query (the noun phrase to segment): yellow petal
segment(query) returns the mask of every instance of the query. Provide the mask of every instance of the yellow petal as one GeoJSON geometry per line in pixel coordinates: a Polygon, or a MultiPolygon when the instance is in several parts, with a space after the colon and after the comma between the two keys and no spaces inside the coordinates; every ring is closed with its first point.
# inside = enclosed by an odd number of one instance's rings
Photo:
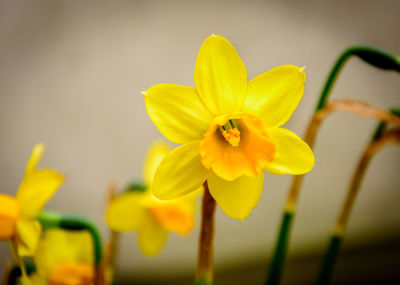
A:
{"type": "Polygon", "coordinates": [[[35,252],[39,239],[41,232],[41,227],[39,222],[35,220],[21,219],[17,221],[17,250],[19,256],[33,256],[35,252]]]}
{"type": "Polygon", "coordinates": [[[194,209],[191,204],[184,201],[180,201],[175,203],[163,203],[149,208],[150,214],[162,227],[170,232],[175,232],[183,236],[188,235],[193,228],[194,224],[194,209]]]}
{"type": "Polygon", "coordinates": [[[199,141],[195,141],[180,146],[173,150],[166,156],[157,169],[153,183],[152,190],[155,196],[160,199],[165,200],[177,198],[193,191],[199,188],[205,180],[207,171],[202,164],[200,160],[199,147],[199,141]]]}
{"type": "Polygon", "coordinates": [[[51,230],[46,230],[44,235],[40,240],[34,256],[34,261],[38,271],[41,276],[50,276],[52,271],[58,266],[68,263],[75,263],[93,265],[93,245],[91,237],[89,233],[85,231],[69,231],[57,229],[49,229],[51,230]]]}
{"type": "Polygon", "coordinates": [[[136,192],[128,192],[120,195],[112,201],[107,209],[105,218],[108,226],[113,230],[121,232],[132,231],[138,229],[143,222],[144,217],[145,219],[146,212],[145,205],[143,205],[143,201],[145,194],[136,192]]]}
{"type": "Polygon", "coordinates": [[[207,180],[210,193],[216,201],[219,206],[225,214],[232,218],[238,219],[242,220],[249,215],[260,199],[263,187],[264,175],[262,171],[257,177],[252,177],[242,176],[232,182],[221,179],[213,173],[211,171],[207,177],[207,180]]]}
{"type": "Polygon", "coordinates": [[[93,265],[86,264],[72,263],[63,263],[53,269],[49,277],[48,276],[49,285],[89,285],[93,284],[94,274],[94,269],[93,265]]]}
{"type": "Polygon", "coordinates": [[[250,113],[259,117],[263,120],[265,127],[278,127],[285,123],[290,117],[296,108],[302,97],[304,90],[305,75],[304,68],[300,68],[292,65],[283,65],[272,69],[256,77],[249,81],[247,93],[245,101],[245,108],[244,112],[250,113]]]}
{"type": "Polygon", "coordinates": [[[213,114],[217,115],[222,113],[241,110],[246,93],[247,83],[247,74],[245,66],[235,49],[229,41],[223,37],[218,35],[212,35],[203,42],[198,54],[195,67],[194,78],[195,85],[199,95],[207,107],[213,114]]]}
{"type": "Polygon", "coordinates": [[[157,142],[152,145],[148,151],[145,161],[143,171],[143,175],[145,183],[149,186],[152,184],[153,178],[158,166],[170,150],[170,149],[167,144],[166,144],[162,142],[157,142]]]}
{"type": "Polygon", "coordinates": [[[16,197],[20,204],[21,216],[25,218],[32,218],[36,216],[41,210],[54,193],[60,186],[64,180],[64,176],[59,173],[55,171],[50,169],[44,170],[37,170],[28,175],[25,176],[20,186],[16,197]]]}
{"type": "Polygon", "coordinates": [[[274,174],[290,174],[297,175],[309,172],[314,167],[314,156],[312,151],[306,143],[294,133],[284,128],[272,128],[267,130],[268,134],[270,135],[276,147],[275,157],[273,161],[265,166],[265,170],[274,174]]]}
{"type": "Polygon", "coordinates": [[[185,86],[166,84],[158,84],[143,92],[145,100],[146,108],[150,118],[164,136],[171,141],[177,143],[183,143],[194,140],[200,139],[204,132],[207,130],[209,122],[212,120],[212,116],[205,106],[194,88],[185,86]]]}
{"type": "Polygon", "coordinates": [[[42,144],[38,144],[34,146],[32,153],[26,167],[26,175],[27,175],[35,170],[38,163],[45,149],[44,145],[42,144]]]}
{"type": "Polygon", "coordinates": [[[168,236],[168,232],[164,229],[149,216],[147,220],[143,225],[143,227],[139,230],[138,237],[138,241],[139,247],[143,254],[150,257],[155,255],[161,251],[165,244],[168,236]]]}
{"type": "Polygon", "coordinates": [[[0,240],[9,239],[15,236],[16,228],[16,224],[19,214],[19,208],[18,201],[14,198],[10,196],[0,193],[0,240]]]}

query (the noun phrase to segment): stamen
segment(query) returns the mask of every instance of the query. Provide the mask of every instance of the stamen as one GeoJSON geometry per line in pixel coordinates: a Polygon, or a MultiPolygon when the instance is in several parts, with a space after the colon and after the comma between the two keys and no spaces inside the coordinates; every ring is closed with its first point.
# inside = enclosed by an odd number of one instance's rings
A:
{"type": "Polygon", "coordinates": [[[236,121],[232,119],[230,119],[226,124],[218,127],[219,131],[228,143],[229,142],[232,146],[236,147],[239,146],[240,140],[240,132],[238,128],[238,125],[236,121]]]}
{"type": "Polygon", "coordinates": [[[222,134],[227,141],[233,146],[235,147],[239,146],[240,140],[240,131],[236,128],[230,128],[232,129],[228,129],[228,131],[224,130],[223,129],[222,134]]]}

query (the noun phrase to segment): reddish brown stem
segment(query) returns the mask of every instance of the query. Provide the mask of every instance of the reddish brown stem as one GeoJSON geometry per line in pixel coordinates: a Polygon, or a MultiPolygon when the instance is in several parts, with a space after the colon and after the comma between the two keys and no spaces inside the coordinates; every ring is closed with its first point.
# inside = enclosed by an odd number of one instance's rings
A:
{"type": "MultiPolygon", "coordinates": [[[[400,118],[383,109],[373,106],[363,102],[350,100],[333,100],[322,109],[314,114],[308,126],[304,136],[304,141],[307,142],[311,149],[313,149],[316,136],[320,126],[324,119],[334,112],[339,110],[363,116],[375,118],[381,121],[390,122],[397,126],[400,126],[400,118]]],[[[304,175],[299,175],[293,177],[291,186],[286,204],[286,209],[290,210],[294,210],[296,206],[304,175]]]]}
{"type": "Polygon", "coordinates": [[[199,239],[198,258],[196,274],[196,284],[212,284],[213,276],[213,249],[214,227],[215,227],[214,222],[216,204],[214,199],[211,195],[209,191],[207,181],[205,181],[203,185],[204,187],[204,194],[202,204],[202,215],[201,230],[199,239]]]}
{"type": "Polygon", "coordinates": [[[377,151],[378,151],[385,146],[390,143],[400,143],[400,128],[396,128],[388,131],[381,136],[377,141],[371,142],[368,146],[364,151],[360,159],[351,181],[347,194],[336,224],[335,229],[335,233],[341,236],[344,232],[355,200],[360,188],[360,186],[370,161],[377,151]]]}

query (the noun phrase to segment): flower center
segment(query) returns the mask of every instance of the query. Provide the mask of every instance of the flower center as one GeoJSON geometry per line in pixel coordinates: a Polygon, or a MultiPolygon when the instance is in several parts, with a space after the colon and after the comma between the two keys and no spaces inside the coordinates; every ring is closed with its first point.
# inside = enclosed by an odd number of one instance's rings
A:
{"type": "Polygon", "coordinates": [[[238,125],[236,120],[232,119],[230,119],[225,125],[221,126],[218,127],[218,128],[220,132],[227,142],[228,142],[234,147],[235,147],[239,146],[240,140],[240,132],[237,126],[238,125]]]}
{"type": "Polygon", "coordinates": [[[199,148],[202,163],[205,168],[212,171],[221,178],[228,181],[232,181],[243,175],[251,177],[256,177],[268,163],[274,160],[275,152],[275,145],[260,119],[254,115],[237,112],[233,113],[216,116],[210,124],[209,128],[201,140],[199,148]]]}

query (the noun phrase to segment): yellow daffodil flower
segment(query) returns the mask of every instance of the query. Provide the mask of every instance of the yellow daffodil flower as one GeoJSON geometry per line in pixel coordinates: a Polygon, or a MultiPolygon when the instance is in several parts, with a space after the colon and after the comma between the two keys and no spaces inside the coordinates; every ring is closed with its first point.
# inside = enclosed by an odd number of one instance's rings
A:
{"type": "Polygon", "coordinates": [[[33,256],[41,231],[41,226],[35,219],[45,204],[59,187],[64,180],[64,176],[54,170],[49,169],[37,170],[36,167],[42,155],[45,147],[41,144],[37,144],[34,148],[31,156],[27,164],[26,169],[25,176],[18,190],[15,198],[4,194],[0,194],[0,240],[9,239],[13,240],[16,244],[17,252],[18,256],[33,256]]]}
{"type": "Polygon", "coordinates": [[[161,84],[153,86],[143,93],[148,114],[161,133],[172,142],[183,144],[169,153],[161,163],[155,175],[153,185],[154,195],[161,199],[173,199],[194,191],[207,180],[210,193],[224,212],[232,218],[242,219],[249,215],[258,202],[263,188],[263,169],[274,174],[303,174],[311,170],[314,164],[314,156],[308,145],[294,133],[281,127],[291,116],[303,95],[305,78],[304,68],[288,65],[278,66],[254,78],[248,82],[246,69],[235,49],[226,39],[218,35],[212,35],[206,39],[201,47],[197,57],[194,74],[194,81],[196,88],[169,84],[161,84]]]}
{"type": "Polygon", "coordinates": [[[40,240],[38,244],[37,250],[34,256],[34,262],[37,268],[37,274],[31,278],[32,284],[67,285],[88,285],[93,284],[94,275],[93,258],[93,245],[90,234],[84,231],[69,231],[58,229],[51,229],[44,232],[44,236],[40,240]]]}
{"type": "Polygon", "coordinates": [[[139,247],[143,254],[147,256],[154,256],[162,249],[167,239],[168,232],[174,232],[184,236],[190,232],[194,225],[195,202],[196,194],[191,195],[187,195],[181,198],[168,201],[162,201],[153,196],[151,186],[155,171],[162,160],[170,150],[164,143],[155,143],[150,149],[145,162],[143,175],[148,189],[144,192],[135,191],[124,193],[120,195],[111,202],[106,212],[106,222],[111,229],[120,232],[124,232],[137,230],[139,247]]]}

